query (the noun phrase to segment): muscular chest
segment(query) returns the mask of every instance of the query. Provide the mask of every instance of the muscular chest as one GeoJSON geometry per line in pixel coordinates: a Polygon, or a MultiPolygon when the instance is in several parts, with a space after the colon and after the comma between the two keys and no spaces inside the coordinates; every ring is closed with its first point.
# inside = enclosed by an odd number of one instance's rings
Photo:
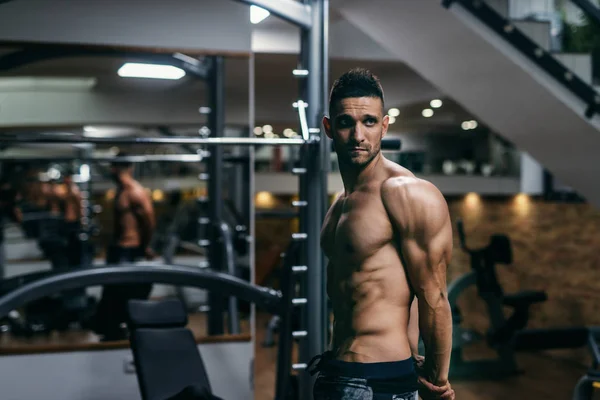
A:
{"type": "Polygon", "coordinates": [[[334,258],[336,264],[360,264],[373,255],[380,249],[391,241],[393,236],[393,230],[385,209],[377,195],[360,193],[351,196],[343,202],[339,210],[329,223],[331,225],[327,227],[325,241],[328,245],[326,251],[330,258],[334,258]]]}
{"type": "Polygon", "coordinates": [[[122,214],[128,211],[130,207],[130,202],[128,198],[125,193],[119,193],[115,198],[115,211],[120,214],[122,214]]]}

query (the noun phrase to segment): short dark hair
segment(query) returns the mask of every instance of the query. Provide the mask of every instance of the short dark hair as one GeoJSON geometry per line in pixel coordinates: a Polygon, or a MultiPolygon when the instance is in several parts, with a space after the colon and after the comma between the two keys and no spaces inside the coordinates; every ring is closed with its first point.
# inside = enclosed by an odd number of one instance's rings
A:
{"type": "MultiPolygon", "coordinates": [[[[132,166],[134,164],[129,160],[123,160],[115,159],[111,161],[111,166],[116,167],[124,168],[128,168],[132,166]]],[[[124,151],[119,151],[115,157],[128,157],[131,155],[130,154],[124,151]]]]}
{"type": "Polygon", "coordinates": [[[345,73],[335,81],[330,92],[329,109],[330,116],[332,116],[335,106],[342,100],[346,98],[357,97],[369,97],[380,98],[383,106],[384,102],[384,93],[379,78],[370,71],[363,68],[354,68],[345,73]]]}

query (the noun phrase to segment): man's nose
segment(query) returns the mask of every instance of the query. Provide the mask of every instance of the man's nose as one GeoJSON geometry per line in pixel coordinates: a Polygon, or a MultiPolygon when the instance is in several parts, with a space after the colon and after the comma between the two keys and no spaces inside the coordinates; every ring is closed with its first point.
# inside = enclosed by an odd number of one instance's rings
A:
{"type": "Polygon", "coordinates": [[[352,135],[354,140],[359,143],[363,142],[365,139],[365,133],[363,128],[360,124],[356,124],[353,130],[352,135]]]}

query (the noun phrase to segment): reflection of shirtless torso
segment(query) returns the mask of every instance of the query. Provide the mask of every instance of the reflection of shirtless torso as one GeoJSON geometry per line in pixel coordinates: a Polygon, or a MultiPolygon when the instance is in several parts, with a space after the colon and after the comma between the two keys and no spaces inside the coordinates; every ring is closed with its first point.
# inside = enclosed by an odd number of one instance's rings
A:
{"type": "Polygon", "coordinates": [[[65,191],[62,195],[63,206],[64,214],[64,218],[65,222],[79,222],[81,218],[82,210],[81,194],[79,189],[76,185],[72,184],[72,185],[67,186],[65,191]]]}
{"type": "Polygon", "coordinates": [[[408,170],[386,160],[383,176],[376,177],[348,194],[342,194],[333,204],[327,214],[321,234],[322,247],[329,260],[327,286],[328,295],[332,302],[334,317],[332,348],[338,359],[350,362],[379,362],[403,360],[411,357],[411,347],[409,343],[408,326],[413,295],[398,248],[399,240],[386,211],[381,195],[382,184],[390,177],[413,176],[408,170]]]}
{"type": "Polygon", "coordinates": [[[119,188],[115,196],[114,221],[115,222],[114,231],[115,244],[124,247],[138,247],[142,244],[141,231],[138,220],[136,217],[134,207],[136,207],[135,199],[146,195],[144,189],[139,183],[134,181],[130,184],[119,188]]]}

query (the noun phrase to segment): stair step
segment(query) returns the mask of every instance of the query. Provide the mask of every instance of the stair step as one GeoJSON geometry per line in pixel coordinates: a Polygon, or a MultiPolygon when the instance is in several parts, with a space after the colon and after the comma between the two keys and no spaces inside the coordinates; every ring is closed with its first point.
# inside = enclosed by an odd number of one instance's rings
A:
{"type": "Polygon", "coordinates": [[[553,56],[557,59],[567,68],[579,77],[588,84],[592,85],[592,60],[590,54],[578,53],[553,53],[553,56]]]}
{"type": "Polygon", "coordinates": [[[537,21],[513,20],[510,22],[520,31],[531,39],[540,46],[543,50],[549,51],[551,44],[551,27],[549,22],[537,21]]]}
{"type": "Polygon", "coordinates": [[[509,0],[485,0],[486,3],[501,15],[506,18],[510,17],[509,16],[509,0]]]}

